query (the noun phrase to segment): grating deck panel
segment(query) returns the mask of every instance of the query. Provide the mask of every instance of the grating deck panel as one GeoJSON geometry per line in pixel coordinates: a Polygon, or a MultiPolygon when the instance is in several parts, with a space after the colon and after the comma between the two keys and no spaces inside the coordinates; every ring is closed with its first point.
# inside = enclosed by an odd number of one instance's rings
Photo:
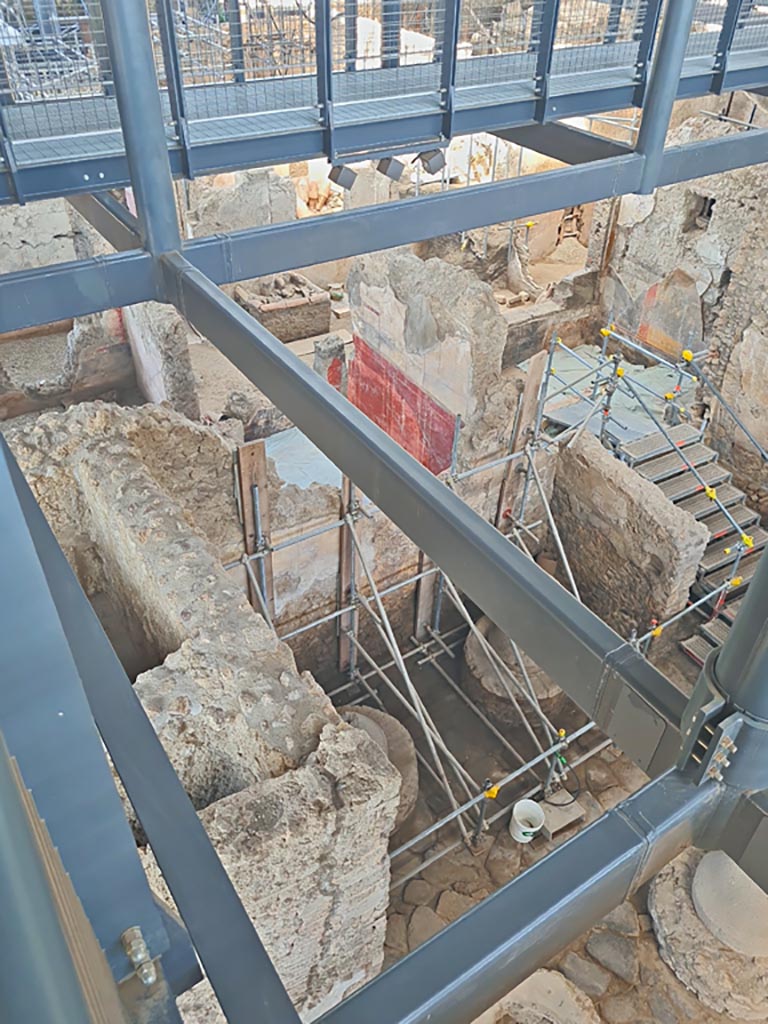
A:
{"type": "Polygon", "coordinates": [[[637,472],[644,478],[654,483],[658,483],[681,473],[690,472],[687,468],[689,464],[698,467],[716,461],[717,453],[704,444],[695,443],[685,449],[685,460],[681,453],[673,452],[651,459],[637,467],[637,472]]]}

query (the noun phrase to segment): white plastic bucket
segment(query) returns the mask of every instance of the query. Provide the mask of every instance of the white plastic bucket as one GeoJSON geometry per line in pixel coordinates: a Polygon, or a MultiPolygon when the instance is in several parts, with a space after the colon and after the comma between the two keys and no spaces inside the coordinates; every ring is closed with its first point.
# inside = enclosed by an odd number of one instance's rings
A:
{"type": "Polygon", "coordinates": [[[545,816],[540,804],[533,800],[524,799],[515,803],[512,810],[509,829],[511,835],[517,842],[525,844],[530,843],[535,836],[540,832],[544,824],[545,816]]]}

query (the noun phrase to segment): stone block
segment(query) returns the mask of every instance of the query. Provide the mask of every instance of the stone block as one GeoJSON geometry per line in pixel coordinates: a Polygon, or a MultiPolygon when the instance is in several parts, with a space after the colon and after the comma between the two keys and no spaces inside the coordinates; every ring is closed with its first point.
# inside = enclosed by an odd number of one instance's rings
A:
{"type": "Polygon", "coordinates": [[[598,931],[592,933],[587,942],[586,948],[589,954],[600,964],[618,977],[630,984],[636,983],[638,979],[638,954],[635,942],[628,938],[608,931],[598,931]]]}
{"type": "Polygon", "coordinates": [[[597,964],[587,960],[573,952],[569,952],[560,963],[559,968],[564,975],[590,997],[597,999],[604,995],[611,983],[611,975],[597,964]]]}
{"type": "Polygon", "coordinates": [[[562,789],[540,803],[545,817],[542,833],[546,839],[551,840],[559,833],[585,819],[586,812],[578,801],[574,801],[572,796],[562,789]]]}
{"type": "Polygon", "coordinates": [[[452,890],[446,890],[441,894],[437,904],[436,911],[438,915],[446,921],[450,923],[456,920],[472,909],[477,905],[477,901],[466,895],[462,895],[452,890]]]}
{"type": "Polygon", "coordinates": [[[442,930],[445,926],[446,922],[441,918],[430,908],[422,906],[415,909],[408,924],[408,940],[409,950],[412,951],[442,930]]]}

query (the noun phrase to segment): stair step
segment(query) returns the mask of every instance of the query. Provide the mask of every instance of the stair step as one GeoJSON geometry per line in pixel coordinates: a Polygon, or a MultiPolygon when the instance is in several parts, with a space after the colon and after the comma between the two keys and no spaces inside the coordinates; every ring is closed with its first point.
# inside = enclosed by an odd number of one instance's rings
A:
{"type": "Polygon", "coordinates": [[[719,614],[720,617],[730,624],[732,624],[735,619],[742,604],[743,598],[744,597],[726,602],[721,608],[719,614]]]}
{"type": "Polygon", "coordinates": [[[698,665],[702,667],[710,653],[717,647],[708,641],[709,640],[700,634],[697,634],[687,640],[681,641],[680,646],[687,656],[698,665]]]}
{"type": "Polygon", "coordinates": [[[730,624],[719,617],[703,624],[700,628],[700,632],[712,643],[720,647],[726,640],[731,628],[730,624]]]}
{"type": "MultiPolygon", "coordinates": [[[[717,508],[701,490],[699,493],[676,502],[677,506],[692,514],[697,520],[712,514],[713,510],[717,508]]],[[[729,507],[741,503],[746,499],[744,493],[729,482],[717,489],[717,498],[724,507],[729,507]]]]}
{"type": "MultiPolygon", "coordinates": [[[[697,597],[701,597],[715,590],[732,577],[733,574],[731,564],[699,578],[692,589],[692,593],[697,597]]],[[[733,594],[743,593],[753,578],[763,552],[758,550],[744,556],[741,561],[737,574],[742,582],[729,593],[733,594]]]]}
{"type": "MultiPolygon", "coordinates": [[[[691,470],[685,472],[656,484],[670,501],[675,502],[703,492],[703,486],[691,470]]],[[[718,463],[711,462],[699,468],[699,475],[707,486],[718,487],[731,480],[731,473],[718,463]]]]}
{"type": "Polygon", "coordinates": [[[678,474],[688,471],[688,464],[698,467],[717,460],[717,452],[702,443],[695,443],[685,449],[685,462],[681,453],[671,451],[667,454],[651,459],[637,467],[636,471],[646,479],[656,483],[678,474]]]}
{"type": "MultiPolygon", "coordinates": [[[[699,564],[699,569],[705,576],[723,567],[734,563],[738,554],[736,547],[740,535],[733,530],[727,535],[718,539],[707,548],[699,564]]],[[[749,552],[742,555],[741,565],[748,556],[763,549],[768,542],[768,533],[760,528],[752,530],[753,546],[749,552]]],[[[742,575],[738,571],[736,575],[742,575]]]]}
{"type": "Polygon", "coordinates": [[[738,524],[740,529],[746,531],[748,527],[758,523],[760,518],[759,514],[745,505],[736,505],[728,509],[731,519],[710,502],[710,506],[715,513],[701,520],[709,530],[713,541],[734,532],[731,518],[738,524]]]}
{"type": "MultiPolygon", "coordinates": [[[[661,432],[656,431],[622,446],[622,451],[631,465],[635,467],[643,462],[669,452],[670,448],[669,442],[661,432]]],[[[667,430],[667,434],[677,447],[684,447],[698,441],[700,436],[700,431],[688,423],[681,423],[667,430]]]]}

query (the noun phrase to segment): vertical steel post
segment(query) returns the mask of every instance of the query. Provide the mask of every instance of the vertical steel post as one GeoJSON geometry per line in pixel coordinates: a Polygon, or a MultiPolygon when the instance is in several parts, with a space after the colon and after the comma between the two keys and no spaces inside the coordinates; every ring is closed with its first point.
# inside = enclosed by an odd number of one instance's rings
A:
{"type": "Polygon", "coordinates": [[[333,75],[331,19],[330,0],[315,0],[315,33],[317,76],[317,88],[318,102],[324,133],[324,148],[329,161],[333,164],[335,157],[333,107],[333,75]]]}
{"type": "Polygon", "coordinates": [[[400,38],[402,18],[401,0],[382,0],[382,68],[394,68],[399,66],[400,48],[400,38]]]}
{"type": "Polygon", "coordinates": [[[733,705],[757,718],[768,721],[768,557],[763,557],[750,584],[726,641],[718,653],[715,664],[715,672],[718,684],[733,705]]]}
{"type": "Polygon", "coordinates": [[[181,243],[160,96],[155,73],[154,58],[146,5],[138,0],[102,0],[102,10],[131,182],[136,199],[143,244],[148,251],[155,255],[180,249],[181,243]]]}
{"type": "Polygon", "coordinates": [[[644,157],[644,165],[638,194],[648,194],[653,192],[659,177],[663,156],[665,140],[683,66],[687,45],[696,7],[696,0],[675,0],[667,5],[643,109],[643,114],[635,150],[644,157]]]}
{"type": "Polygon", "coordinates": [[[3,1004],[2,1017],[4,1024],[63,1024],[91,1019],[52,897],[47,877],[14,776],[7,746],[0,735],[0,907],[0,943],[4,952],[0,962],[0,990],[3,1004]]]}
{"type": "Polygon", "coordinates": [[[537,55],[534,84],[534,92],[537,97],[534,116],[537,121],[541,122],[545,121],[550,76],[559,10],[559,0],[544,0],[538,23],[538,40],[532,40],[532,47],[535,43],[537,55]]]}
{"type": "Polygon", "coordinates": [[[460,20],[460,0],[446,0],[446,5],[441,34],[439,38],[439,57],[441,68],[440,100],[444,112],[442,133],[445,138],[451,140],[453,133],[453,118],[457,54],[460,20]]]}
{"type": "Polygon", "coordinates": [[[635,38],[638,44],[638,49],[635,64],[635,73],[634,77],[635,85],[633,100],[633,105],[637,107],[642,106],[648,77],[648,68],[655,40],[663,0],[647,0],[641,26],[635,31],[635,38]]]}
{"type": "Polygon", "coordinates": [[[610,0],[610,5],[605,36],[603,40],[605,44],[612,44],[616,42],[619,32],[624,0],[610,0]]]}
{"type": "Polygon", "coordinates": [[[245,81],[245,64],[243,31],[240,8],[240,0],[226,0],[225,9],[229,32],[229,40],[230,52],[233,70],[233,81],[242,85],[245,81]]]}
{"type": "Polygon", "coordinates": [[[358,42],[357,20],[358,16],[358,0],[344,0],[344,27],[345,49],[345,71],[353,71],[357,70],[358,42]]]}
{"type": "Polygon", "coordinates": [[[729,54],[737,28],[741,26],[741,16],[746,0],[728,0],[728,4],[724,15],[722,28],[719,36],[715,55],[714,70],[711,87],[711,91],[717,94],[722,93],[727,67],[729,54]]]}
{"type": "Polygon", "coordinates": [[[58,38],[61,34],[61,30],[55,0],[33,0],[33,8],[42,39],[53,38],[58,38]]]}
{"type": "Polygon", "coordinates": [[[172,0],[156,0],[156,7],[158,26],[166,78],[166,84],[172,117],[176,126],[177,136],[183,152],[185,175],[189,178],[194,177],[187,124],[186,105],[183,87],[183,75],[179,58],[179,49],[172,0]]]}

